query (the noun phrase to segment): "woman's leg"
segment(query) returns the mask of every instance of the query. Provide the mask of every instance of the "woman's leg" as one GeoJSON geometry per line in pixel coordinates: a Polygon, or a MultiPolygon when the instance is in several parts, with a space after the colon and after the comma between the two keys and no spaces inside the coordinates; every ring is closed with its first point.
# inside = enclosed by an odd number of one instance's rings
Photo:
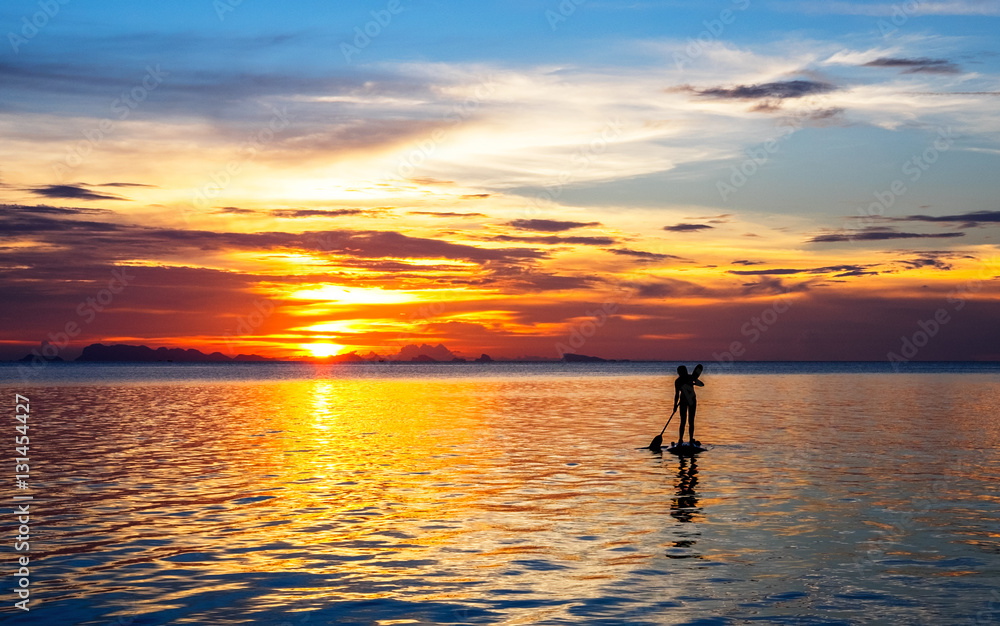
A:
{"type": "Polygon", "coordinates": [[[679,407],[680,413],[680,428],[678,440],[678,444],[683,443],[684,432],[687,418],[688,406],[682,402],[679,407]]]}
{"type": "Polygon", "coordinates": [[[692,404],[689,409],[689,429],[690,441],[693,442],[695,441],[694,431],[695,427],[695,422],[696,404],[692,404]]]}

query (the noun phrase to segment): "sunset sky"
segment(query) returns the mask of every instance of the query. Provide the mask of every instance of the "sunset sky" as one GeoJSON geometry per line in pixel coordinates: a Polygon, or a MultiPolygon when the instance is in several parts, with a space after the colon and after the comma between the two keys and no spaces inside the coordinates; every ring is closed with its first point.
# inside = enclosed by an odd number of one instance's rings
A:
{"type": "Polygon", "coordinates": [[[11,0],[0,6],[0,204],[0,359],[18,358],[48,340],[68,359],[90,343],[130,343],[293,358],[349,351],[393,353],[408,344],[443,344],[461,356],[558,358],[563,351],[630,359],[881,360],[907,349],[914,359],[1000,359],[1000,193],[1000,2],[965,0],[893,2],[746,0],[721,2],[556,0],[333,2],[238,0],[160,2],[11,0]]]}

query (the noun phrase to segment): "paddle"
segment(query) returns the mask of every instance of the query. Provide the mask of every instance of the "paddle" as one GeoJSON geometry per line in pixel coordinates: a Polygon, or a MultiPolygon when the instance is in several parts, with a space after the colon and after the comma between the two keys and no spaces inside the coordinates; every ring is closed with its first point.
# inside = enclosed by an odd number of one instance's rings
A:
{"type": "Polygon", "coordinates": [[[651,442],[648,447],[651,450],[657,450],[661,449],[662,445],[663,438],[662,436],[677,410],[678,406],[679,405],[675,405],[673,411],[667,421],[660,434],[653,438],[651,442]]]}

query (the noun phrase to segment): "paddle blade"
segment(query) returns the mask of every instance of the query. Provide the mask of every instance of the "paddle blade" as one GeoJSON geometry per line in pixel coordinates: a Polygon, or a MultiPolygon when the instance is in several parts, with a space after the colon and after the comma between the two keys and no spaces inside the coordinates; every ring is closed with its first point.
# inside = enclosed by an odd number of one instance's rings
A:
{"type": "Polygon", "coordinates": [[[663,440],[662,435],[656,435],[648,446],[650,450],[660,450],[662,446],[662,442],[663,440]]]}

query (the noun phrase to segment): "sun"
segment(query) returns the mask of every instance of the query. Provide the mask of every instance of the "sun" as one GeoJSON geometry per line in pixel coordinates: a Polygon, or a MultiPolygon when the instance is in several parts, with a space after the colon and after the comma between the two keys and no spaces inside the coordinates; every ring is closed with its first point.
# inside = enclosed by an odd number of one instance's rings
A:
{"type": "Polygon", "coordinates": [[[312,344],[301,344],[300,347],[310,352],[312,356],[321,358],[333,356],[339,353],[344,347],[343,345],[332,343],[314,343],[312,344]]]}

